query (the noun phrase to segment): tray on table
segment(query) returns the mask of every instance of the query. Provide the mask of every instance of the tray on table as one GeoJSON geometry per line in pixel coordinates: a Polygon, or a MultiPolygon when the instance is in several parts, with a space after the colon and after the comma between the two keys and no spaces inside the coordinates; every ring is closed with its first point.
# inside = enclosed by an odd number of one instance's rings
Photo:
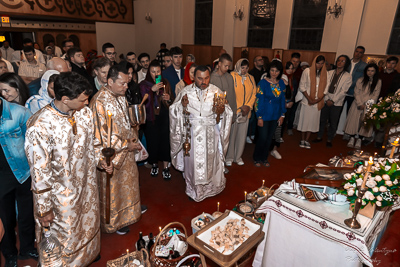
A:
{"type": "Polygon", "coordinates": [[[347,173],[351,173],[353,170],[345,167],[319,167],[311,165],[307,167],[308,169],[303,173],[295,178],[296,183],[323,185],[333,187],[340,187],[344,181],[343,175],[347,173]]]}
{"type": "Polygon", "coordinates": [[[264,239],[264,233],[262,230],[262,224],[258,222],[247,217],[244,217],[238,213],[233,211],[226,210],[224,214],[219,217],[214,221],[199,231],[190,236],[187,240],[189,244],[207,257],[216,263],[221,266],[230,266],[237,262],[239,259],[260,242],[264,239]],[[224,227],[229,219],[237,219],[241,220],[243,217],[246,221],[246,226],[250,228],[249,233],[249,237],[240,245],[235,247],[234,251],[228,254],[224,254],[215,248],[209,245],[208,241],[211,236],[211,231],[214,231],[217,226],[224,227]]]}

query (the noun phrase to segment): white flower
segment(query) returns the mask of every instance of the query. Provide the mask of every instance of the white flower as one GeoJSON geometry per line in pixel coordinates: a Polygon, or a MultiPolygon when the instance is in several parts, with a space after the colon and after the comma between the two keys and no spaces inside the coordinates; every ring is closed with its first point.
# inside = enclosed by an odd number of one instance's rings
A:
{"type": "Polygon", "coordinates": [[[363,182],[363,180],[364,179],[360,178],[356,180],[357,186],[361,186],[363,182]]]}
{"type": "Polygon", "coordinates": [[[365,206],[367,204],[363,199],[362,201],[362,205],[365,206]]]}
{"type": "Polygon", "coordinates": [[[347,192],[348,196],[353,196],[355,192],[354,189],[349,189],[347,192]]]}
{"type": "Polygon", "coordinates": [[[384,169],[385,167],[385,171],[389,171],[391,168],[391,166],[385,166],[384,169]]]}
{"type": "Polygon", "coordinates": [[[377,184],[373,179],[369,179],[366,183],[366,186],[370,188],[374,188],[377,184]]]}
{"type": "Polygon", "coordinates": [[[379,163],[375,163],[375,165],[374,166],[379,169],[380,168],[380,164],[379,163]]]}
{"type": "Polygon", "coordinates": [[[385,181],[385,184],[388,186],[392,186],[393,185],[392,181],[388,180],[389,181],[385,181]]]}
{"type": "Polygon", "coordinates": [[[351,174],[352,178],[355,174],[353,171],[351,174]]]}
{"type": "Polygon", "coordinates": [[[379,190],[379,188],[378,187],[374,187],[373,190],[373,192],[378,192],[379,190]]]}
{"type": "Polygon", "coordinates": [[[350,183],[346,183],[344,186],[344,190],[345,188],[346,190],[352,188],[354,188],[354,185],[350,183]]]}
{"type": "Polygon", "coordinates": [[[382,204],[380,201],[376,201],[376,203],[375,204],[380,207],[382,204]]]}
{"type": "Polygon", "coordinates": [[[385,174],[381,176],[383,177],[382,178],[387,181],[390,180],[390,176],[386,174],[385,174]]]}
{"type": "Polygon", "coordinates": [[[395,162],[395,159],[388,159],[389,163],[392,164],[395,162]]]}
{"type": "Polygon", "coordinates": [[[356,171],[356,173],[362,173],[363,171],[363,166],[359,166],[356,171]]]}
{"type": "Polygon", "coordinates": [[[380,192],[386,192],[387,190],[386,186],[380,186],[379,189],[380,192]]]}
{"type": "Polygon", "coordinates": [[[396,178],[393,182],[394,185],[397,185],[398,184],[398,180],[396,178]]]}
{"type": "Polygon", "coordinates": [[[379,201],[382,201],[383,199],[380,195],[375,198],[379,201]]]}
{"type": "Polygon", "coordinates": [[[376,176],[375,177],[375,181],[380,182],[382,179],[382,177],[378,175],[376,176]]]}
{"type": "Polygon", "coordinates": [[[345,175],[344,173],[344,179],[347,180],[351,179],[352,175],[350,173],[346,173],[345,175]]]}
{"type": "Polygon", "coordinates": [[[387,116],[385,111],[383,114],[379,116],[381,119],[385,119],[387,116]]]}
{"type": "Polygon", "coordinates": [[[364,198],[367,199],[371,200],[375,199],[374,195],[369,191],[366,191],[364,195],[364,198]]]}

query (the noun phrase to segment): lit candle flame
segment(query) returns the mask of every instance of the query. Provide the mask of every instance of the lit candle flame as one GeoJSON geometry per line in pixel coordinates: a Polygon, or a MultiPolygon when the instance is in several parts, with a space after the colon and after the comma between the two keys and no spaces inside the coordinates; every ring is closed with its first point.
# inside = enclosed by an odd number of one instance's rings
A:
{"type": "Polygon", "coordinates": [[[159,230],[161,234],[162,229],[160,225],[159,230]]]}
{"type": "Polygon", "coordinates": [[[265,180],[262,180],[262,186],[264,186],[265,180]]]}
{"type": "Polygon", "coordinates": [[[396,138],[396,139],[393,144],[396,145],[399,143],[399,138],[396,138]]]}
{"type": "Polygon", "coordinates": [[[368,164],[371,165],[373,164],[373,158],[371,155],[369,158],[368,164]]]}

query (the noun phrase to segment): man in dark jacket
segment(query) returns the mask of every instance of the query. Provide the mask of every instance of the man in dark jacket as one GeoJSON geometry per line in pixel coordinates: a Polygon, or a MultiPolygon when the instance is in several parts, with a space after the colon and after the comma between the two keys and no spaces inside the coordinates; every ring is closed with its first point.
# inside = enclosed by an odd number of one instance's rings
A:
{"type": "Polygon", "coordinates": [[[162,73],[163,78],[167,79],[170,84],[174,97],[176,96],[175,91],[175,87],[178,82],[184,77],[184,70],[181,65],[183,57],[182,58],[183,50],[179,47],[172,47],[170,50],[170,54],[172,58],[172,65],[165,69],[162,73]]]}

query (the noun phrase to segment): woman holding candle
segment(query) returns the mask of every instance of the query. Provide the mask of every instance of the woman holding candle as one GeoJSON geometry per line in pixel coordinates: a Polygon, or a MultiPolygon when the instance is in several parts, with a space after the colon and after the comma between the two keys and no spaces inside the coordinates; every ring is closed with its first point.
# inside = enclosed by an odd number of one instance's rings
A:
{"type": "Polygon", "coordinates": [[[350,108],[348,115],[344,132],[351,136],[351,137],[347,145],[348,147],[361,148],[362,138],[365,137],[371,137],[373,131],[372,127],[368,128],[363,125],[363,120],[367,101],[372,99],[375,104],[378,99],[380,92],[382,84],[381,80],[379,78],[378,66],[375,64],[368,64],[364,70],[364,77],[357,80],[356,85],[354,91],[354,100],[350,108]],[[357,139],[355,142],[355,136],[358,135],[357,139]]]}
{"type": "Polygon", "coordinates": [[[286,88],[285,84],[281,77],[283,73],[283,66],[281,62],[277,60],[271,62],[269,71],[267,73],[267,77],[261,80],[258,85],[257,90],[255,106],[255,110],[257,119],[257,125],[258,137],[253,156],[255,166],[260,167],[262,163],[264,166],[269,167],[268,156],[273,136],[277,126],[282,124],[285,116],[286,110],[285,92],[286,88]]]}
{"type": "Polygon", "coordinates": [[[149,154],[148,163],[152,165],[151,176],[156,177],[159,171],[158,165],[158,161],[163,161],[163,179],[168,180],[172,178],[169,169],[169,163],[171,160],[170,154],[169,127],[169,114],[168,108],[172,103],[173,97],[169,82],[163,78],[159,81],[161,74],[161,67],[158,61],[154,60],[150,63],[145,80],[140,83],[141,95],[149,94],[148,100],[145,102],[146,112],[146,122],[144,132],[147,144],[147,149],[149,154]]]}

